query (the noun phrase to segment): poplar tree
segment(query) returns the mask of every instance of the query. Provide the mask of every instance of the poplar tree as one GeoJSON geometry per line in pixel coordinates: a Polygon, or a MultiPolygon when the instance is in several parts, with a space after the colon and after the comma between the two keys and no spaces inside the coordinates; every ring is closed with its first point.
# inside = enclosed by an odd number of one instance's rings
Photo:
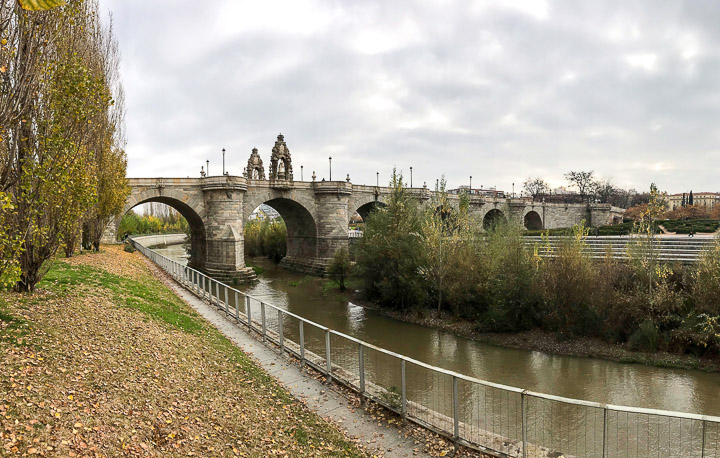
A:
{"type": "MultiPolygon", "coordinates": [[[[5,201],[1,215],[6,237],[0,234],[4,273],[14,272],[15,276],[5,277],[5,284],[15,281],[15,290],[32,291],[48,267],[48,263],[64,243],[72,241],[83,221],[88,219],[98,204],[99,187],[104,151],[118,151],[118,141],[113,135],[123,120],[112,116],[110,108],[115,102],[103,60],[107,52],[97,11],[97,2],[79,0],[49,11],[25,11],[16,3],[3,2],[0,11],[0,190],[0,201],[5,201]]],[[[124,176],[124,162],[111,161],[124,176]]],[[[104,32],[111,36],[111,29],[104,32]]]]}

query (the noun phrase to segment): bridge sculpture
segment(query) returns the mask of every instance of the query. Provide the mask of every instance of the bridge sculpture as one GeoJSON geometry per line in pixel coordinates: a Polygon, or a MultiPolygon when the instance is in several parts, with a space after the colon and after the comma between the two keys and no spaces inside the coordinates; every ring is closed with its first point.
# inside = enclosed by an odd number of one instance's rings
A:
{"type": "MultiPolygon", "coordinates": [[[[261,204],[267,204],[276,210],[285,221],[287,229],[287,254],[280,264],[291,269],[318,274],[323,272],[336,250],[348,246],[348,222],[356,211],[363,217],[386,200],[392,188],[351,184],[349,176],[344,181],[316,181],[314,172],[311,182],[294,180],[291,157],[283,136],[279,134],[272,150],[271,162],[267,178],[258,150],[253,150],[243,175],[203,176],[199,178],[132,178],[128,180],[131,191],[122,214],[143,203],[160,202],[173,207],[185,217],[191,230],[189,265],[220,279],[231,281],[245,281],[255,277],[252,269],[246,267],[244,257],[244,226],[252,212],[261,204]]],[[[609,204],[566,204],[531,202],[526,199],[494,198],[473,195],[470,199],[470,214],[486,223],[498,218],[508,218],[522,222],[529,229],[541,229],[571,226],[585,220],[594,226],[610,224],[617,215],[609,204]]],[[[410,193],[425,205],[432,203],[433,192],[424,187],[408,189],[410,193]]],[[[121,216],[105,228],[104,243],[115,243],[121,216]]],[[[450,194],[451,201],[457,204],[459,196],[450,194]]]]}

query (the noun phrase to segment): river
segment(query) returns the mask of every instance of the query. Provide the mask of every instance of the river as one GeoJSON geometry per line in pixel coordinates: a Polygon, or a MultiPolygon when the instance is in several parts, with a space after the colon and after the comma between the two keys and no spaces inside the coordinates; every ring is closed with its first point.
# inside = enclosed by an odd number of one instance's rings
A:
{"type": "MultiPolygon", "coordinates": [[[[661,368],[636,364],[627,364],[599,359],[546,354],[541,352],[501,347],[482,343],[443,331],[400,321],[349,302],[337,293],[323,293],[322,282],[315,278],[288,271],[262,259],[254,259],[254,263],[265,268],[257,283],[240,289],[263,301],[280,307],[330,328],[423,362],[488,381],[555,395],[604,403],[720,416],[720,373],[661,368]]],[[[166,256],[179,260],[185,260],[185,251],[181,245],[155,249],[166,256]]],[[[369,370],[383,371],[382,364],[373,364],[369,370]]]]}

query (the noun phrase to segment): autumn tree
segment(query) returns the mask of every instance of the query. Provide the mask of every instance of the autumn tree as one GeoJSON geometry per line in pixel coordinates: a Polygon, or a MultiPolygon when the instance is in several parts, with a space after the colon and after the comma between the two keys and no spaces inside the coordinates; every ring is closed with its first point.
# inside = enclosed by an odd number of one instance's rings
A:
{"type": "Polygon", "coordinates": [[[532,196],[534,200],[540,195],[549,193],[550,189],[549,185],[540,177],[533,178],[529,177],[525,179],[523,184],[523,188],[526,192],[532,196]]]}
{"type": "Polygon", "coordinates": [[[458,252],[467,239],[469,227],[468,214],[469,200],[467,194],[461,194],[461,201],[458,209],[453,208],[450,203],[445,189],[446,183],[444,176],[440,181],[438,191],[435,195],[431,204],[426,211],[421,225],[423,261],[420,270],[423,277],[432,285],[437,297],[437,312],[440,313],[443,301],[443,293],[448,277],[452,271],[452,265],[456,260],[458,252]]]}
{"type": "Polygon", "coordinates": [[[10,205],[3,219],[12,240],[19,240],[18,252],[3,255],[18,259],[19,277],[16,290],[31,291],[47,269],[46,261],[52,259],[60,246],[75,237],[83,221],[89,218],[98,203],[99,161],[104,147],[109,151],[118,146],[105,127],[113,101],[112,89],[108,84],[101,56],[104,52],[97,3],[93,1],[76,1],[51,11],[43,12],[30,12],[23,10],[16,4],[3,3],[0,9],[0,22],[2,38],[0,92],[0,185],[9,198],[10,205]]]}

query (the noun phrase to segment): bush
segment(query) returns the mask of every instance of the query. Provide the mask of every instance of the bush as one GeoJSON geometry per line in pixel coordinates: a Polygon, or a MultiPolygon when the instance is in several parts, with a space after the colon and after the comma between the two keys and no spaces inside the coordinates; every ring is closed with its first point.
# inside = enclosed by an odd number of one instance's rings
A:
{"type": "Polygon", "coordinates": [[[549,330],[560,331],[572,334],[591,335],[598,333],[601,329],[599,316],[594,307],[594,301],[599,283],[596,272],[596,263],[585,254],[588,230],[583,223],[573,228],[573,235],[558,244],[552,258],[547,258],[543,261],[538,278],[538,284],[543,300],[543,322],[549,330]]]}
{"type": "Polygon", "coordinates": [[[640,325],[638,329],[630,336],[629,343],[633,349],[653,352],[658,350],[659,342],[659,330],[651,320],[645,320],[640,325]]]}
{"type": "Polygon", "coordinates": [[[717,238],[711,249],[703,253],[695,271],[692,275],[690,291],[691,299],[694,304],[697,311],[701,313],[707,313],[711,315],[720,315],[720,238],[717,238]]]}
{"type": "Polygon", "coordinates": [[[346,248],[341,248],[336,250],[327,270],[328,273],[333,280],[337,281],[341,292],[346,290],[345,280],[349,275],[351,266],[348,251],[346,248]]]}
{"type": "Polygon", "coordinates": [[[127,243],[124,247],[124,251],[129,253],[133,253],[136,251],[132,244],[127,243]]]}
{"type": "Polygon", "coordinates": [[[526,248],[522,239],[520,226],[511,224],[504,224],[499,226],[488,236],[479,256],[479,261],[485,268],[485,299],[487,303],[487,309],[481,320],[481,329],[496,332],[514,332],[530,329],[538,324],[538,296],[535,283],[536,268],[531,255],[526,248]]]}

